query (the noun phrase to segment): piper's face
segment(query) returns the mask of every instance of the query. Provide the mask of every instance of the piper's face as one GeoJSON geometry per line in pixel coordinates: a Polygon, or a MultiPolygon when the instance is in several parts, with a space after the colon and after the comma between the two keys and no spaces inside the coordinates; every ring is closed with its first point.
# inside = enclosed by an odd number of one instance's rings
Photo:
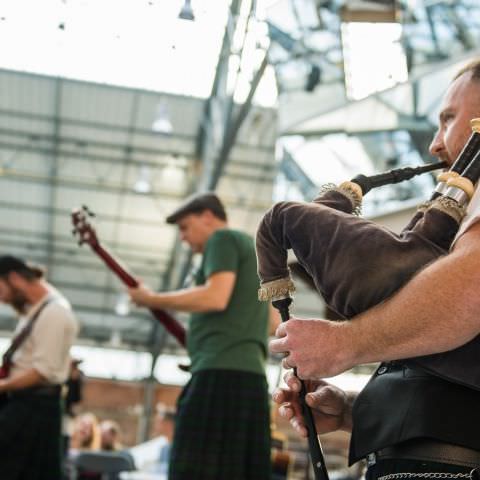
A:
{"type": "Polygon", "coordinates": [[[480,117],[480,80],[471,80],[471,72],[466,72],[452,83],[448,89],[443,99],[439,119],[439,127],[431,144],[429,149],[431,154],[440,160],[445,161],[451,166],[466,143],[472,132],[470,124],[471,119],[480,117]]]}

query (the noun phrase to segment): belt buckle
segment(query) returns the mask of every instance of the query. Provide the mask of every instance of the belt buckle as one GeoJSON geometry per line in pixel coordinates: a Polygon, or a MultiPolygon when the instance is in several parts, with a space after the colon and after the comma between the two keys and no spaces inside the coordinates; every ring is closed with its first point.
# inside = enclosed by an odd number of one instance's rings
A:
{"type": "Polygon", "coordinates": [[[366,456],[367,466],[370,467],[376,464],[376,456],[375,452],[371,452],[373,453],[370,453],[366,456]]]}

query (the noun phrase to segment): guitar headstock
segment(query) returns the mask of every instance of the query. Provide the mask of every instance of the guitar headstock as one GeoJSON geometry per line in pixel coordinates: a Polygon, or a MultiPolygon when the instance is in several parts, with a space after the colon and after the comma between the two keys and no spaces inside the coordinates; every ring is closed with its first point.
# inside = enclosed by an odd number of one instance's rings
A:
{"type": "Polygon", "coordinates": [[[85,205],[80,208],[74,209],[71,214],[71,218],[74,228],[71,233],[77,238],[79,246],[86,243],[92,247],[96,247],[99,243],[95,230],[88,219],[95,216],[85,205]]]}

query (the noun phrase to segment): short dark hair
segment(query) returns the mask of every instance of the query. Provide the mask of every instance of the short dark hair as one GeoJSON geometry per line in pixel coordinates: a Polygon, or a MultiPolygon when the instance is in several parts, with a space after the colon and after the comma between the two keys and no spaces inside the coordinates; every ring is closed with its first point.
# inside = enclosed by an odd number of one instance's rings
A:
{"type": "Polygon", "coordinates": [[[480,81],[480,59],[478,58],[474,60],[473,60],[468,63],[457,72],[452,81],[454,81],[463,75],[467,73],[471,74],[470,78],[477,81],[480,81]]]}
{"type": "Polygon", "coordinates": [[[201,213],[207,210],[211,211],[214,216],[223,221],[227,221],[227,215],[224,206],[216,194],[212,192],[207,192],[205,193],[195,194],[189,197],[171,214],[166,218],[166,222],[170,224],[174,224],[187,215],[194,213],[201,213]]]}
{"type": "Polygon", "coordinates": [[[28,280],[34,280],[42,278],[45,274],[45,270],[40,266],[29,263],[18,257],[10,255],[4,255],[0,257],[0,277],[4,277],[8,276],[11,272],[15,272],[23,277],[28,280]]]}

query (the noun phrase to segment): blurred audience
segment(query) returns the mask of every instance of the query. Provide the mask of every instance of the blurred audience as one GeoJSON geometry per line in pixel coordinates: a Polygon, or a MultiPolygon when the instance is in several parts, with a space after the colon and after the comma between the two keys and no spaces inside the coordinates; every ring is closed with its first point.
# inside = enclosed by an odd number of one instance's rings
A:
{"type": "Polygon", "coordinates": [[[174,408],[159,402],[156,408],[156,414],[152,430],[153,439],[137,445],[129,449],[129,451],[133,457],[138,470],[150,474],[154,474],[156,478],[167,478],[172,438],[173,438],[175,417],[176,413],[174,408]]]}
{"type": "Polygon", "coordinates": [[[101,450],[112,451],[117,451],[125,449],[121,442],[121,431],[118,423],[112,420],[105,420],[100,423],[101,445],[101,450]]]}
{"type": "Polygon", "coordinates": [[[156,414],[153,432],[155,436],[163,436],[167,441],[162,445],[158,454],[157,462],[154,466],[153,472],[167,474],[170,457],[171,446],[174,432],[175,420],[175,409],[162,403],[158,403],[156,409],[156,414]]]}
{"type": "Polygon", "coordinates": [[[87,412],[80,415],[75,419],[74,428],[71,438],[70,447],[70,451],[81,450],[99,450],[101,446],[101,436],[99,424],[96,416],[92,413],[87,412]]]}

